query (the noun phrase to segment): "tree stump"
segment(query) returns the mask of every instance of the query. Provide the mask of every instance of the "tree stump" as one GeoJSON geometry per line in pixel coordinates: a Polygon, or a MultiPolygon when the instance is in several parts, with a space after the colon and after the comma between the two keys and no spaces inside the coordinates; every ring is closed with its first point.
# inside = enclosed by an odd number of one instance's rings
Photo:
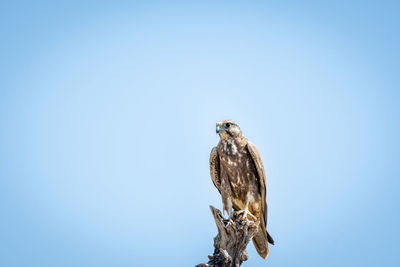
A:
{"type": "Polygon", "coordinates": [[[212,256],[208,256],[209,260],[207,264],[200,264],[195,267],[239,267],[242,263],[248,259],[248,254],[246,250],[247,245],[253,237],[257,231],[259,221],[249,213],[245,217],[244,211],[235,211],[230,221],[223,218],[220,211],[212,206],[210,206],[218,231],[218,235],[214,239],[214,253],[212,256]]]}

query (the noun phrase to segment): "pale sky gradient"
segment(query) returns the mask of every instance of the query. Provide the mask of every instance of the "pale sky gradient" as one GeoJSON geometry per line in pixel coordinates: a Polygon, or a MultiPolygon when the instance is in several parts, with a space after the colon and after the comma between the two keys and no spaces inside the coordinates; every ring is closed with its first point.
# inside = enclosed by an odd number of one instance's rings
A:
{"type": "Polygon", "coordinates": [[[202,1],[188,2],[124,1],[2,1],[0,5],[0,124],[0,265],[7,267],[73,267],[192,266],[205,261],[213,251],[212,239],[217,233],[208,205],[222,206],[220,197],[209,176],[208,154],[218,141],[215,131],[215,121],[227,118],[236,119],[245,134],[259,149],[267,172],[269,213],[268,229],[277,244],[270,249],[270,257],[265,261],[260,258],[251,244],[248,248],[250,259],[242,266],[309,267],[400,266],[399,165],[400,4],[395,1],[297,1],[202,1]]]}

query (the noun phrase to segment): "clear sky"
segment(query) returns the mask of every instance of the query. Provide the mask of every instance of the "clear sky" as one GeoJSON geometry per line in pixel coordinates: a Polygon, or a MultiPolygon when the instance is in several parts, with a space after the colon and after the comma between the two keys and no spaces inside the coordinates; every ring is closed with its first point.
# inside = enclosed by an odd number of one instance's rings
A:
{"type": "Polygon", "coordinates": [[[0,213],[0,265],[6,267],[75,267],[190,266],[206,261],[213,250],[212,245],[216,230],[208,205],[222,206],[220,197],[209,176],[208,157],[212,147],[216,145],[215,122],[227,118],[236,120],[247,137],[258,146],[267,172],[269,215],[268,228],[276,243],[266,261],[260,258],[252,245],[248,247],[250,258],[243,266],[310,267],[399,266],[399,201],[399,164],[400,6],[397,1],[262,1],[185,1],[181,2],[127,1],[1,1],[0,6],[0,213]]]}

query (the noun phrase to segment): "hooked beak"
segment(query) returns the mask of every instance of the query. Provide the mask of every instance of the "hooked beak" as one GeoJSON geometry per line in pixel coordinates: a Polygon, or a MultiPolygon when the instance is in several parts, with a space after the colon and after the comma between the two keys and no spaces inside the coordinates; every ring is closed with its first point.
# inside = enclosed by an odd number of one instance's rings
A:
{"type": "Polygon", "coordinates": [[[223,131],[224,131],[223,127],[221,127],[218,123],[216,126],[216,133],[218,134],[223,131]]]}

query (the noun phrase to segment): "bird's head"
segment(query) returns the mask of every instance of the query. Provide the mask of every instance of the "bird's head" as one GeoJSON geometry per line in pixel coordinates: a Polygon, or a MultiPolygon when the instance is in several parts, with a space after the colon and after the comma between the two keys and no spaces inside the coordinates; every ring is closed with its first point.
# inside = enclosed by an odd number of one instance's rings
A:
{"type": "Polygon", "coordinates": [[[223,120],[216,123],[216,133],[219,134],[220,138],[223,139],[240,137],[242,134],[240,128],[236,122],[232,120],[223,120]]]}

